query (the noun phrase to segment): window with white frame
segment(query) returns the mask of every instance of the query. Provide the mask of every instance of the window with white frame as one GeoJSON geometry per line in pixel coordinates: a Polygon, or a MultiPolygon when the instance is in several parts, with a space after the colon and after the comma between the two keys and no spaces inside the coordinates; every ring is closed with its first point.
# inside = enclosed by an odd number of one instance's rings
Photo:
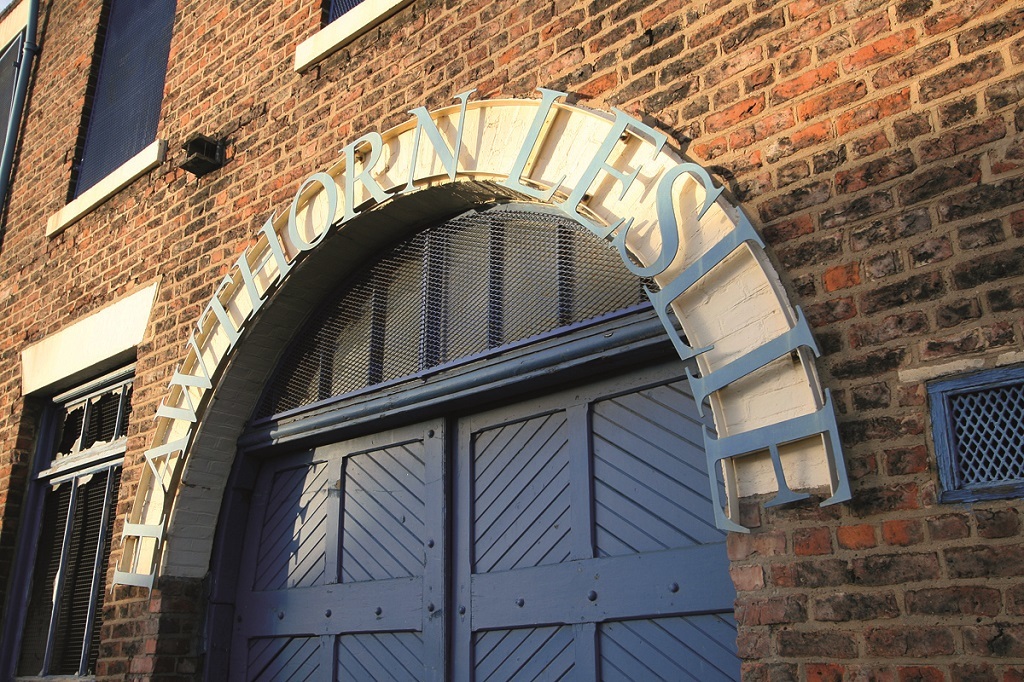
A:
{"type": "Polygon", "coordinates": [[[76,198],[116,170],[155,141],[163,95],[176,2],[172,0],[109,0],[105,8],[102,44],[81,152],[76,170],[74,193],[76,198]]]}
{"type": "Polygon", "coordinates": [[[997,369],[931,383],[928,388],[942,501],[970,501],[1020,496],[1024,491],[1024,367],[997,369]]]}
{"type": "Polygon", "coordinates": [[[50,455],[34,475],[35,497],[38,511],[38,536],[33,555],[22,558],[33,565],[31,584],[26,586],[17,668],[17,676],[84,675],[93,674],[98,656],[99,632],[113,525],[132,397],[132,368],[128,368],[56,397],[44,421],[40,444],[50,455]]]}

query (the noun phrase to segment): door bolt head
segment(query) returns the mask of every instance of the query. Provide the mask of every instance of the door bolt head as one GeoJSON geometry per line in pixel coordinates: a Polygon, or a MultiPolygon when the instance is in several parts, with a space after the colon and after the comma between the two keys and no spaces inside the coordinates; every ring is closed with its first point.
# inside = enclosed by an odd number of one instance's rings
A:
{"type": "Polygon", "coordinates": [[[589,591],[587,595],[587,599],[592,602],[596,600],[598,596],[596,591],[592,590],[590,591],[589,591]]]}

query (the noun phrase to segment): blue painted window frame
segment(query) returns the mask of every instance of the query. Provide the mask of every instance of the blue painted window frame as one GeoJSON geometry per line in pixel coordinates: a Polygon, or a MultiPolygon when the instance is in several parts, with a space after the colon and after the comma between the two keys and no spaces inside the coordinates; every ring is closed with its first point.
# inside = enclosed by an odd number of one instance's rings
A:
{"type": "Polygon", "coordinates": [[[997,389],[1014,385],[1024,385],[1024,366],[1009,368],[1001,368],[934,382],[927,385],[932,421],[932,430],[941,489],[940,502],[971,502],[1024,496],[1024,479],[1010,479],[987,483],[966,483],[962,475],[958,442],[955,430],[955,416],[953,412],[952,400],[959,395],[997,389]]]}

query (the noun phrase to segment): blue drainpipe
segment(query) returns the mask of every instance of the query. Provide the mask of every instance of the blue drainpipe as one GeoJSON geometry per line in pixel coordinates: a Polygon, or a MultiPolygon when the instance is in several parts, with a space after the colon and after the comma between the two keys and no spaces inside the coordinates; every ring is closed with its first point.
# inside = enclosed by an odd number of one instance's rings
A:
{"type": "Polygon", "coordinates": [[[8,190],[16,145],[15,142],[20,125],[22,112],[27,94],[33,58],[39,51],[39,47],[36,43],[36,37],[39,9],[39,0],[29,0],[29,9],[21,60],[8,124],[4,139],[3,154],[0,160],[0,210],[4,205],[8,190]]]}

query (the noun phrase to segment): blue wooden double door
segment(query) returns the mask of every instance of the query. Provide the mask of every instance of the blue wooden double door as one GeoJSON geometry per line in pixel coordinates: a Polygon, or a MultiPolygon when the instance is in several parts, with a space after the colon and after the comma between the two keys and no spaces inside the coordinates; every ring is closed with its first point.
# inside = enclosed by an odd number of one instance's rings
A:
{"type": "Polygon", "coordinates": [[[358,437],[266,462],[259,473],[241,557],[231,667],[232,678],[256,680],[731,680],[739,677],[731,583],[722,532],[713,527],[699,418],[685,382],[661,369],[637,372],[467,415],[440,418],[358,437]]]}

